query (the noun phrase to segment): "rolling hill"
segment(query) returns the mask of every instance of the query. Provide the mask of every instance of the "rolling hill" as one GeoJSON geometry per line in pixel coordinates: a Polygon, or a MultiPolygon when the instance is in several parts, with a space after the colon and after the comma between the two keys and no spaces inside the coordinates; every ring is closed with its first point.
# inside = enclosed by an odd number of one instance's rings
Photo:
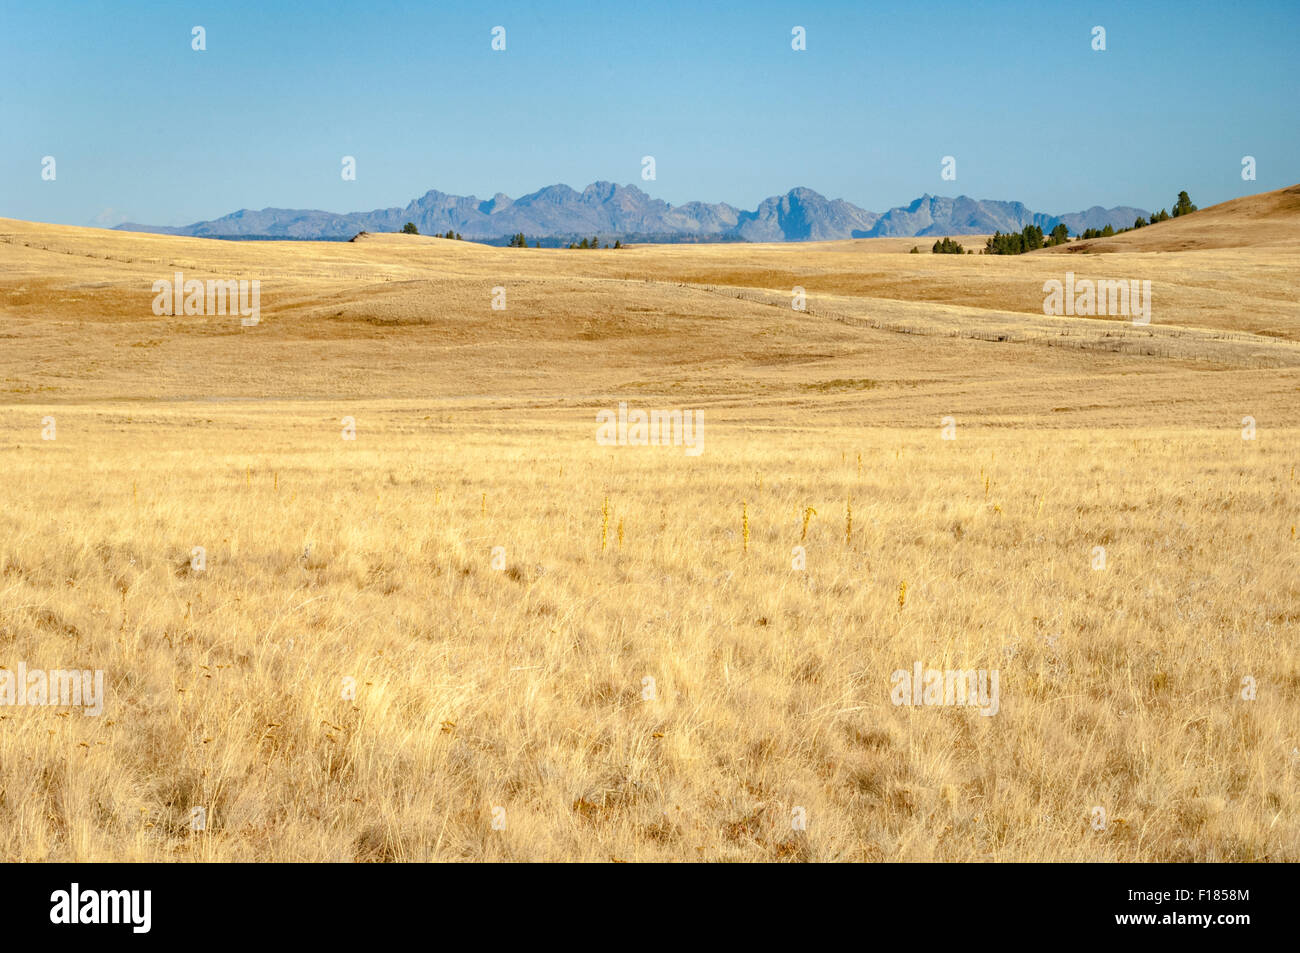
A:
{"type": "Polygon", "coordinates": [[[1300,184],[1284,189],[1237,198],[1182,216],[1119,235],[1043,250],[1050,253],[1168,252],[1207,249],[1294,247],[1300,244],[1300,184]]]}

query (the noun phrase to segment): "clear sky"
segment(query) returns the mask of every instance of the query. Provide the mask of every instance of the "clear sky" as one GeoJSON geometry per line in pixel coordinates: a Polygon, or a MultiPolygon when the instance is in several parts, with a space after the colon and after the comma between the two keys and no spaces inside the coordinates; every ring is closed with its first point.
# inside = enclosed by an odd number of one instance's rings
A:
{"type": "Polygon", "coordinates": [[[1035,210],[1058,214],[1095,205],[1170,206],[1182,188],[1201,206],[1300,182],[1300,0],[1197,2],[924,2],[714,3],[707,0],[579,3],[327,2],[24,2],[0,0],[0,216],[70,224],[186,224],[243,208],[298,207],[344,212],[403,205],[432,188],[456,194],[519,196],[551,183],[630,182],[673,204],[697,199],[748,208],[799,185],[880,212],[925,193],[1023,201],[1035,210]],[[1257,182],[1240,178],[1245,154],[1257,158],[1257,182]],[[956,157],[956,182],[940,179],[941,158],[956,157]],[[342,156],[356,156],[356,181],[340,177],[342,156]],[[506,51],[491,50],[492,27],[506,27],[506,51]],[[640,178],[643,155],[656,158],[656,181],[640,178]],[[1092,50],[1092,27],[1106,27],[1106,51],[1092,50]],[[56,180],[41,180],[42,157],[55,156],[56,180]],[[806,28],[806,51],[790,49],[795,25],[806,28]],[[206,29],[206,51],[191,50],[191,29],[206,29]]]}

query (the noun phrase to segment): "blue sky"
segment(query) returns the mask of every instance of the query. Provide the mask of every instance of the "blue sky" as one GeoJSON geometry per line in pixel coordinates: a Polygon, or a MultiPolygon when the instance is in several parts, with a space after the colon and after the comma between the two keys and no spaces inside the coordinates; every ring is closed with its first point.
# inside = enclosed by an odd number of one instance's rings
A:
{"type": "Polygon", "coordinates": [[[175,2],[34,3],[0,0],[0,216],[70,224],[186,224],[244,208],[301,207],[343,212],[402,205],[431,188],[486,198],[499,191],[515,197],[559,181],[580,188],[596,179],[632,183],[673,204],[697,199],[752,208],[763,198],[801,185],[879,212],[925,193],[1021,200],[1035,210],[1059,213],[1100,205],[1169,206],[1182,188],[1201,206],[1300,182],[1300,2],[1002,3],[998,2],[640,3],[175,2]],[[1240,179],[1243,155],[1256,157],[1258,181],[1240,179]],[[344,154],[357,157],[356,182],[339,176],[344,154]],[[657,180],[640,179],[643,155],[656,157],[657,180]],[[191,27],[205,27],[207,51],[191,50],[191,27]],[[807,50],[791,50],[791,28],[806,27],[807,50]],[[956,157],[956,182],[940,180],[940,162],[956,157]],[[506,51],[491,50],[491,29],[506,27],[506,51]],[[56,181],[41,181],[41,160],[56,158],[56,181]],[[1106,51],[1090,47],[1096,24],[1106,27],[1106,51]]]}

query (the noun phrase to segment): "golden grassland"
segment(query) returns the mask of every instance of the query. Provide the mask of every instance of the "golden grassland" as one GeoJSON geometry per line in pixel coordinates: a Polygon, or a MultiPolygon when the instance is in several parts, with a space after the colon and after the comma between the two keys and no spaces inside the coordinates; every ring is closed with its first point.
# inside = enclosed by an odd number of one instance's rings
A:
{"type": "Polygon", "coordinates": [[[496,249],[431,239],[379,235],[354,243],[220,243],[0,221],[0,392],[5,493],[0,506],[0,665],[103,669],[108,697],[101,717],[59,707],[0,708],[0,856],[7,860],[1300,860],[1300,663],[1300,540],[1300,310],[1296,303],[1300,232],[1284,191],[1245,204],[1269,229],[1259,246],[1203,247],[1205,223],[1246,213],[1229,205],[1144,230],[1143,248],[995,257],[908,256],[915,239],[791,246],[642,247],[610,252],[496,249]],[[1081,275],[1153,280],[1153,325],[1041,315],[1042,282],[1069,267],[1081,275]],[[236,317],[154,317],[150,284],[181,268],[188,276],[262,280],[262,324],[242,329],[236,317]],[[703,411],[703,449],[598,446],[594,413],[618,404],[703,411]],[[924,666],[1000,671],[999,712],[891,704],[891,673],[924,666]],[[792,286],[808,289],[808,311],[790,310],[792,286]],[[506,312],[489,307],[496,286],[509,292],[506,312]],[[191,830],[192,808],[205,808],[206,830],[191,830]]]}

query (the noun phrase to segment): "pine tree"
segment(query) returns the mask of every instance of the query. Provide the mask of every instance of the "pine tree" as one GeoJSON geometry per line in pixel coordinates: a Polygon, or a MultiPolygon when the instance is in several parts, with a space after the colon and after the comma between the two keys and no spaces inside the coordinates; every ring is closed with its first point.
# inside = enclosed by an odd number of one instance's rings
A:
{"type": "Polygon", "coordinates": [[[1175,217],[1192,213],[1198,210],[1196,205],[1192,203],[1188,194],[1186,191],[1180,191],[1177,202],[1174,207],[1173,216],[1175,217]]]}

